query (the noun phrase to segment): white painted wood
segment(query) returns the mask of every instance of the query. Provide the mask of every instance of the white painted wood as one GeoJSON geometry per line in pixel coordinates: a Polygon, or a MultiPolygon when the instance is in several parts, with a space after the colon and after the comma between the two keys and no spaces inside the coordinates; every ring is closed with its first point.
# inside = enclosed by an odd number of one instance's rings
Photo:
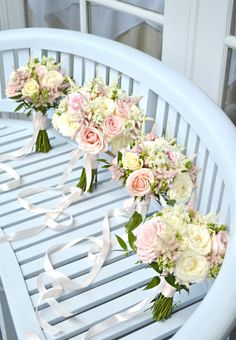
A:
{"type": "Polygon", "coordinates": [[[1,30],[17,28],[21,28],[25,27],[25,18],[24,1],[22,0],[2,0],[0,3],[0,28],[1,30]]]}
{"type": "MultiPolygon", "coordinates": [[[[97,37],[77,33],[43,29],[30,29],[26,31],[0,32],[0,51],[12,51],[14,44],[14,49],[38,49],[38,45],[44,51],[57,51],[66,55],[72,60],[74,55],[80,57],[84,78],[99,64],[103,65],[103,77],[107,76],[105,70],[115,70],[116,75],[121,74],[121,85],[129,86],[135,94],[144,94],[144,104],[160,121],[159,131],[167,128],[168,122],[173,126],[178,142],[185,145],[187,153],[198,151],[197,164],[203,169],[200,178],[199,196],[206,196],[205,203],[198,201],[202,208],[208,210],[210,205],[220,207],[223,215],[222,220],[230,222],[232,226],[236,224],[235,209],[228,210],[229,204],[234,206],[236,199],[235,168],[232,159],[235,149],[235,129],[220,110],[191,83],[162,64],[153,59],[125,46],[97,37]],[[223,125],[227,139],[219,139],[223,125]],[[85,60],[91,61],[94,66],[86,69],[85,60]],[[221,183],[221,177],[225,187],[216,190],[216,184],[221,183]],[[128,79],[133,79],[129,84],[128,79]]],[[[10,259],[13,258],[21,284],[26,280],[23,293],[16,296],[14,291],[10,307],[15,325],[20,325],[19,306],[18,299],[30,300],[26,288],[29,289],[34,304],[38,295],[35,283],[36,275],[42,271],[44,253],[48,247],[58,241],[62,242],[83,235],[101,236],[101,221],[108,208],[122,207],[124,199],[128,197],[127,192],[115,184],[109,184],[109,173],[100,171],[102,182],[96,192],[67,209],[75,218],[75,224],[66,232],[56,233],[48,229],[33,238],[12,243],[10,259]]],[[[119,253],[114,253],[108,258],[103,276],[99,277],[92,287],[83,291],[83,304],[80,311],[80,294],[67,294],[62,299],[64,304],[74,306],[79,315],[70,319],[59,319],[54,317],[46,306],[42,306],[49,318],[65,330],[66,335],[61,335],[59,339],[72,338],[83,332],[92,324],[139,301],[147,292],[138,289],[148,278],[149,272],[133,265],[119,253]],[[97,292],[103,301],[94,298],[92,291],[97,292]]],[[[236,241],[235,228],[231,228],[231,240],[220,275],[201,304],[187,321],[188,310],[182,309],[191,302],[191,297],[181,307],[186,318],[177,317],[180,312],[175,313],[178,327],[171,320],[161,324],[163,337],[167,337],[186,321],[185,325],[173,338],[181,340],[190,338],[196,340],[207,334],[208,340],[215,340],[217,336],[223,337],[227,335],[234,322],[233,316],[236,312],[232,297],[236,295],[235,286],[229,278],[236,274],[233,262],[236,241]],[[210,314],[211,318],[206,325],[205,320],[210,314]],[[225,292],[225,283],[228,288],[225,292]]],[[[11,162],[23,175],[23,188],[35,185],[57,185],[66,162],[66,152],[75,146],[66,138],[63,143],[56,133],[51,133],[56,146],[45,158],[41,155],[32,154],[24,160],[11,162]]],[[[14,197],[21,188],[11,192],[1,193],[0,197],[4,207],[2,227],[3,232],[14,231],[43,223],[42,216],[31,214],[20,209],[14,197]]],[[[85,257],[89,246],[87,242],[57,255],[53,259],[56,267],[78,281],[91,268],[85,257]]],[[[7,127],[7,121],[3,121],[0,130],[4,135],[0,153],[15,149],[26,140],[30,130],[30,122],[16,124],[16,140],[11,142],[10,137],[14,130],[7,127]],[[22,129],[27,126],[24,134],[22,129]]],[[[150,311],[148,317],[144,314],[127,325],[122,325],[109,333],[110,338],[120,338],[139,331],[148,334],[152,331],[150,311]]],[[[61,200],[58,194],[51,194],[33,196],[32,202],[38,202],[44,206],[53,207],[61,200]]],[[[112,220],[112,234],[123,234],[124,219],[112,220]]],[[[33,305],[27,306],[28,327],[35,329],[33,305]]],[[[78,161],[78,167],[72,172],[69,182],[73,184],[78,177],[77,172],[82,164],[78,161]]],[[[8,264],[4,249],[0,246],[0,257],[8,264]]],[[[8,277],[3,284],[8,286],[7,294],[11,294],[12,285],[8,285],[8,277]]],[[[194,302],[203,297],[202,292],[197,292],[194,302]]],[[[69,62],[69,68],[75,72],[74,63],[69,62]]],[[[3,100],[0,104],[0,110],[8,103],[3,100]]],[[[21,335],[20,340],[25,340],[21,335]]]]}
{"type": "Polygon", "coordinates": [[[155,23],[162,25],[164,24],[164,17],[163,15],[153,11],[148,10],[132,5],[125,3],[121,1],[113,0],[87,0],[88,2],[98,4],[108,8],[127,13],[132,13],[132,15],[139,17],[145,20],[149,20],[155,23]]]}
{"type": "Polygon", "coordinates": [[[87,5],[87,1],[85,0],[80,0],[80,31],[83,33],[87,33],[88,31],[88,18],[87,5]]]}
{"type": "Polygon", "coordinates": [[[88,60],[90,59],[85,59],[84,62],[84,81],[87,82],[94,78],[96,71],[96,66],[94,62],[95,61],[88,60]]]}

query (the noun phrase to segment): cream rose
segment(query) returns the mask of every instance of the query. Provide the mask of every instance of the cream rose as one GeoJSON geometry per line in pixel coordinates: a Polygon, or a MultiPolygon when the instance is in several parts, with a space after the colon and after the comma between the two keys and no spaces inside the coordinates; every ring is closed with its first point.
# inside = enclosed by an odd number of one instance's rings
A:
{"type": "Polygon", "coordinates": [[[63,76],[60,72],[53,70],[46,73],[45,74],[42,80],[42,86],[45,87],[57,87],[61,85],[63,81],[64,77],[63,76]]]}
{"type": "Polygon", "coordinates": [[[102,133],[97,129],[92,127],[86,127],[82,129],[81,130],[76,137],[76,141],[78,142],[80,148],[83,152],[88,153],[95,155],[99,154],[101,152],[106,150],[107,148],[107,144],[102,133]]]}
{"type": "Polygon", "coordinates": [[[96,97],[93,104],[93,109],[95,113],[96,114],[100,114],[105,117],[113,113],[115,109],[115,104],[113,100],[108,98],[102,97],[96,97]]]}
{"type": "Polygon", "coordinates": [[[52,124],[55,129],[60,131],[60,134],[61,132],[63,136],[73,137],[76,130],[78,130],[79,126],[79,124],[73,121],[73,120],[70,115],[65,114],[57,115],[59,114],[54,114],[52,120],[52,124]]]}
{"type": "Polygon", "coordinates": [[[30,98],[39,93],[39,86],[36,80],[32,79],[29,79],[25,84],[22,90],[22,93],[24,97],[30,97],[30,98]]]}
{"type": "Polygon", "coordinates": [[[122,158],[123,168],[127,170],[132,170],[132,171],[140,169],[142,166],[143,161],[139,159],[138,155],[132,152],[126,152],[123,156],[122,158]]]}
{"type": "Polygon", "coordinates": [[[194,186],[189,173],[187,172],[182,172],[178,174],[174,180],[172,188],[168,191],[168,195],[170,199],[174,199],[178,203],[186,203],[191,197],[194,186]]]}
{"type": "Polygon", "coordinates": [[[136,170],[132,173],[131,173],[127,179],[126,183],[126,187],[129,193],[134,196],[143,196],[149,193],[150,193],[151,188],[150,187],[150,183],[154,180],[154,176],[151,170],[149,169],[139,169],[141,170],[136,170]]]}
{"type": "Polygon", "coordinates": [[[190,249],[198,253],[198,254],[205,255],[209,254],[211,250],[211,238],[208,229],[206,228],[208,227],[191,224],[190,223],[187,227],[188,240],[190,249]]]}
{"type": "Polygon", "coordinates": [[[103,130],[105,134],[106,135],[111,138],[114,137],[120,136],[122,134],[123,130],[123,126],[124,124],[123,119],[118,116],[111,114],[105,118],[104,123],[103,130]]]}
{"type": "Polygon", "coordinates": [[[185,283],[195,283],[199,282],[203,280],[207,277],[209,269],[208,263],[205,257],[192,251],[185,251],[179,258],[176,263],[174,274],[176,277],[178,281],[185,283]]]}

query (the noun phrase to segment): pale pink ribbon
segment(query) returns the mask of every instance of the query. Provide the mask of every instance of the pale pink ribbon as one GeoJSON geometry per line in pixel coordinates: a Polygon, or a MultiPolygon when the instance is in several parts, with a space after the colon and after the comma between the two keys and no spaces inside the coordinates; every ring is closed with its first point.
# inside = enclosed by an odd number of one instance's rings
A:
{"type": "MultiPolygon", "coordinates": [[[[29,143],[26,144],[26,145],[19,149],[13,152],[0,156],[0,161],[16,160],[17,159],[25,156],[31,152],[36,142],[39,131],[45,129],[46,127],[46,117],[40,112],[36,112],[36,113],[33,118],[33,134],[32,138],[29,143]]],[[[10,175],[13,180],[10,181],[6,183],[0,185],[0,191],[8,191],[20,186],[20,175],[13,169],[8,165],[1,163],[0,164],[0,169],[1,169],[10,175]]]]}
{"type": "Polygon", "coordinates": [[[113,217],[124,216],[129,218],[132,214],[134,210],[138,211],[145,219],[150,202],[149,197],[145,200],[141,201],[132,199],[125,202],[123,209],[113,209],[107,212],[103,221],[103,233],[102,240],[94,237],[84,237],[69,241],[62,244],[57,244],[49,248],[45,255],[44,262],[44,272],[39,275],[37,281],[37,287],[39,291],[39,298],[36,307],[36,316],[41,327],[48,333],[56,335],[62,331],[58,328],[50,325],[41,315],[38,308],[42,302],[48,303],[56,314],[63,317],[70,317],[74,314],[70,311],[65,309],[55,299],[63,295],[64,289],[70,290],[72,291],[89,286],[94,280],[100,271],[109,253],[118,244],[110,239],[110,226],[109,219],[113,217]],[[94,247],[89,249],[88,256],[89,260],[93,261],[93,265],[89,273],[84,282],[78,285],[61,272],[54,270],[49,256],[56,252],[60,252],[73,246],[84,240],[88,240],[94,243],[94,247]],[[47,290],[44,284],[44,279],[47,277],[50,281],[53,287],[47,290]]]}
{"type": "Polygon", "coordinates": [[[22,230],[9,234],[0,237],[0,243],[17,240],[37,235],[47,227],[55,231],[63,231],[69,228],[73,223],[73,217],[69,214],[65,213],[64,210],[74,203],[78,201],[81,197],[83,193],[82,193],[81,189],[73,186],[63,186],[75,166],[79,158],[84,157],[84,167],[86,172],[87,182],[85,193],[88,191],[92,177],[92,169],[95,165],[94,164],[97,157],[96,155],[83,154],[79,148],[72,151],[70,156],[70,160],[61,178],[58,186],[54,188],[50,187],[31,187],[21,192],[17,195],[18,201],[21,207],[29,211],[40,214],[46,214],[44,220],[44,224],[35,227],[29,228],[22,230]],[[56,208],[52,209],[46,209],[40,207],[35,204],[30,203],[26,198],[37,193],[47,192],[49,191],[55,191],[61,193],[63,197],[63,201],[56,208]],[[65,215],[63,216],[68,217],[69,221],[65,224],[59,223],[55,220],[61,215],[65,215]]]}

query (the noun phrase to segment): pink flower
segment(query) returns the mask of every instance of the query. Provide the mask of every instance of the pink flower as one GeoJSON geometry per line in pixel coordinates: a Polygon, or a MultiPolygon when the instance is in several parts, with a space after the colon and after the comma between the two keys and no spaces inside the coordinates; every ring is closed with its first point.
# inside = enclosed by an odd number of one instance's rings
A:
{"type": "Polygon", "coordinates": [[[129,102],[128,104],[125,100],[119,99],[117,100],[116,101],[116,111],[117,115],[118,115],[123,118],[127,118],[130,108],[129,102]]]}
{"type": "Polygon", "coordinates": [[[150,193],[151,188],[150,187],[150,183],[154,180],[154,176],[151,170],[150,169],[142,168],[144,169],[136,170],[130,174],[126,182],[126,187],[129,193],[134,196],[143,196],[149,193],[150,193]]]}
{"type": "Polygon", "coordinates": [[[96,155],[103,151],[107,150],[107,143],[104,138],[103,134],[97,128],[87,126],[80,130],[76,138],[76,140],[78,143],[80,148],[83,152],[88,153],[95,155],[96,155]]]}
{"type": "Polygon", "coordinates": [[[73,111],[82,111],[85,102],[85,98],[80,94],[78,93],[73,93],[69,94],[67,98],[68,98],[68,108],[72,108],[73,111]]]}
{"type": "Polygon", "coordinates": [[[109,137],[116,137],[122,134],[123,130],[123,120],[121,117],[111,114],[106,117],[104,121],[104,125],[103,130],[106,136],[107,135],[109,137]]]}
{"type": "Polygon", "coordinates": [[[36,65],[35,70],[38,75],[39,78],[42,79],[47,71],[47,67],[43,65],[36,65]]]}
{"type": "Polygon", "coordinates": [[[154,218],[146,221],[139,229],[136,242],[138,259],[142,262],[147,263],[149,263],[156,259],[156,255],[154,251],[154,247],[157,240],[158,233],[159,235],[164,228],[164,224],[158,218],[154,218]]]}
{"type": "Polygon", "coordinates": [[[229,238],[228,232],[226,231],[220,231],[219,233],[215,234],[213,234],[211,240],[212,240],[211,245],[212,243],[211,251],[211,255],[214,256],[219,256],[217,255],[223,256],[225,253],[227,245],[229,238]]]}

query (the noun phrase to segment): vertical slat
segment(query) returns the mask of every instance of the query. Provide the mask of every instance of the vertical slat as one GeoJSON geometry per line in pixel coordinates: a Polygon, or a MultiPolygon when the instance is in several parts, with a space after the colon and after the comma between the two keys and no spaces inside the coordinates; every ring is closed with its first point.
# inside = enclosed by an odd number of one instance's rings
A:
{"type": "Polygon", "coordinates": [[[221,205],[223,190],[222,192],[223,186],[223,182],[222,177],[220,173],[218,168],[217,167],[216,177],[214,185],[212,192],[212,196],[211,201],[209,206],[209,210],[214,212],[218,212],[219,208],[220,204],[221,205]]]}
{"type": "Polygon", "coordinates": [[[199,205],[199,208],[201,212],[205,214],[208,213],[209,206],[211,202],[212,192],[216,176],[216,173],[217,169],[215,163],[209,155],[208,157],[207,166],[202,170],[206,173],[201,175],[205,177],[204,182],[202,187],[201,198],[199,205]]]}
{"type": "Polygon", "coordinates": [[[130,94],[130,78],[126,75],[122,74],[121,79],[121,89],[123,90],[128,94],[130,94]]]}
{"type": "Polygon", "coordinates": [[[181,115],[179,119],[179,124],[177,134],[177,142],[185,147],[186,147],[188,139],[189,129],[190,128],[186,121],[185,120],[181,115]]]}
{"type": "Polygon", "coordinates": [[[119,83],[120,80],[119,79],[120,74],[119,73],[117,70],[110,68],[109,71],[109,84],[111,85],[115,83],[119,83]]]}
{"type": "Polygon", "coordinates": [[[108,84],[108,80],[107,67],[105,65],[101,64],[97,64],[96,67],[96,76],[100,78],[104,81],[105,84],[108,84]]]}
{"type": "Polygon", "coordinates": [[[73,67],[73,78],[74,80],[77,84],[82,85],[84,80],[84,75],[83,62],[83,58],[78,56],[74,56],[73,67]]]}
{"type": "Polygon", "coordinates": [[[56,51],[49,51],[51,50],[47,51],[47,55],[49,58],[53,58],[56,62],[59,62],[59,53],[56,51]]]}
{"type": "Polygon", "coordinates": [[[168,112],[168,116],[166,130],[167,136],[170,136],[172,138],[176,137],[179,123],[179,116],[176,110],[171,106],[169,106],[168,112]]]}
{"type": "Polygon", "coordinates": [[[70,55],[67,53],[60,53],[60,61],[62,70],[68,75],[71,76],[71,66],[70,55]]]}
{"type": "Polygon", "coordinates": [[[84,72],[85,70],[84,79],[86,83],[88,81],[95,77],[95,73],[96,69],[95,66],[95,62],[88,59],[85,59],[84,62],[84,72]]]}
{"type": "Polygon", "coordinates": [[[221,205],[219,211],[219,217],[220,223],[227,223],[227,219],[229,221],[230,216],[229,215],[229,207],[230,205],[229,200],[229,196],[227,188],[224,185],[224,190],[223,192],[221,205]]]}
{"type": "Polygon", "coordinates": [[[165,134],[167,121],[168,115],[168,105],[165,100],[160,97],[159,96],[157,101],[156,116],[156,120],[157,130],[156,132],[158,136],[163,136],[161,135],[165,134]]]}
{"type": "Polygon", "coordinates": [[[186,153],[190,158],[195,157],[193,156],[197,154],[199,143],[199,139],[197,135],[194,130],[190,127],[188,138],[187,144],[186,147],[186,153]]]}
{"type": "Polygon", "coordinates": [[[196,208],[199,209],[202,193],[203,188],[205,179],[207,165],[209,153],[204,144],[200,140],[199,147],[199,148],[197,156],[197,166],[199,170],[197,182],[196,199],[196,208]]]}
{"type": "Polygon", "coordinates": [[[26,65],[28,63],[30,56],[30,50],[28,49],[19,49],[18,51],[17,49],[17,53],[18,63],[19,67],[22,66],[26,65]]]}
{"type": "Polygon", "coordinates": [[[3,65],[4,81],[2,85],[3,85],[2,94],[3,97],[6,97],[5,92],[6,86],[9,79],[10,75],[14,69],[14,55],[13,51],[4,51],[3,54],[3,65]]]}
{"type": "Polygon", "coordinates": [[[42,50],[39,48],[31,48],[30,51],[30,57],[33,58],[37,58],[41,59],[42,57],[42,50]]]}

